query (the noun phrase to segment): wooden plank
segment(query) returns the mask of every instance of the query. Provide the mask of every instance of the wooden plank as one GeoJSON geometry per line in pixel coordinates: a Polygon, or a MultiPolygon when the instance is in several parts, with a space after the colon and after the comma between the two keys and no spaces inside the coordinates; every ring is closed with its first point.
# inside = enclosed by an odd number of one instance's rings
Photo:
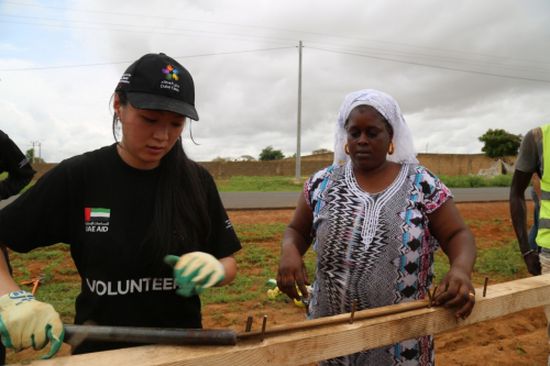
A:
{"type": "MultiPolygon", "coordinates": [[[[320,318],[287,324],[276,325],[267,329],[263,334],[269,336],[278,333],[284,333],[294,331],[299,331],[311,328],[328,325],[339,324],[350,322],[351,318],[351,313],[344,313],[333,316],[320,318]]],[[[354,321],[358,320],[374,318],[428,307],[430,301],[426,300],[421,300],[388,306],[380,307],[354,312],[354,321]]],[[[261,336],[262,334],[261,330],[241,333],[237,334],[240,340],[261,336]]]]}
{"type": "Polygon", "coordinates": [[[61,365],[81,366],[85,365],[150,366],[185,366],[196,365],[200,366],[255,365],[300,365],[376,347],[427,334],[433,334],[495,318],[519,311],[550,304],[550,274],[488,286],[486,298],[481,297],[482,289],[477,289],[476,305],[470,317],[465,320],[456,320],[451,310],[439,307],[425,308],[363,320],[357,320],[352,324],[333,324],[316,328],[275,334],[261,341],[257,339],[250,339],[240,342],[235,346],[147,346],[57,358],[52,360],[35,362],[29,364],[42,366],[61,365]]]}

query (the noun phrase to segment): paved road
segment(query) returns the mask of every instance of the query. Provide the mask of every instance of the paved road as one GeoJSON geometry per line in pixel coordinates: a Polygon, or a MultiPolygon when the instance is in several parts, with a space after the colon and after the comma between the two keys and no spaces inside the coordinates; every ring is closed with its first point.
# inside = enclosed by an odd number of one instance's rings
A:
{"type": "MultiPolygon", "coordinates": [[[[298,192],[221,192],[222,200],[226,209],[240,209],[263,208],[294,208],[298,197],[298,192]]],[[[454,196],[455,202],[480,202],[503,201],[507,201],[509,194],[509,187],[492,187],[488,188],[456,188],[452,189],[454,196]]],[[[527,189],[526,194],[526,199],[530,199],[530,197],[527,189]]]]}
{"type": "MultiPolygon", "coordinates": [[[[288,208],[294,208],[298,197],[298,192],[222,192],[221,197],[226,209],[255,209],[288,208]]],[[[509,187],[492,187],[490,188],[456,188],[452,189],[456,202],[477,202],[508,201],[509,187]]],[[[0,202],[0,209],[16,198],[11,196],[11,198],[0,202]]],[[[526,194],[526,199],[530,199],[530,197],[527,189],[526,194]]]]}

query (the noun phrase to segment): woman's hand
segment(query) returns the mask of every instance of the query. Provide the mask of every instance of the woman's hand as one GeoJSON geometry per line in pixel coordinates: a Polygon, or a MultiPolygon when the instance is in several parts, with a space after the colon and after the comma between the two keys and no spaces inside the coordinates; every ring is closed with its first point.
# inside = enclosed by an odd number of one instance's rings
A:
{"type": "Polygon", "coordinates": [[[455,268],[451,267],[451,268],[444,278],[438,286],[434,298],[435,305],[440,305],[449,308],[456,308],[458,309],[455,314],[456,318],[460,318],[464,319],[470,315],[475,303],[475,292],[470,278],[470,274],[466,271],[460,268],[455,268]]]}
{"type": "Polygon", "coordinates": [[[475,292],[471,282],[471,275],[474,266],[476,255],[476,249],[474,237],[464,222],[451,197],[434,212],[428,215],[430,222],[430,230],[439,242],[442,249],[448,257],[450,265],[450,270],[438,286],[437,291],[434,296],[434,304],[456,309],[455,317],[464,319],[470,315],[475,303],[475,292]]]}
{"type": "Polygon", "coordinates": [[[305,266],[301,256],[298,250],[293,244],[283,246],[277,277],[277,285],[280,290],[291,298],[294,299],[299,299],[302,297],[309,297],[308,292],[306,287],[309,283],[305,266]],[[298,288],[302,295],[298,294],[298,288]]]}
{"type": "Polygon", "coordinates": [[[277,285],[280,290],[291,298],[300,300],[302,297],[307,298],[309,295],[306,287],[309,283],[305,266],[302,257],[308,249],[311,242],[311,230],[313,218],[312,212],[306,202],[303,191],[299,196],[296,209],[293,218],[284,233],[281,254],[277,276],[277,285]],[[297,292],[301,291],[301,295],[297,292]]]}
{"type": "Polygon", "coordinates": [[[31,347],[37,350],[44,348],[50,342],[50,351],[43,358],[47,359],[53,357],[60,348],[63,342],[64,334],[64,328],[60,316],[50,304],[35,300],[34,296],[26,291],[19,290],[11,292],[0,297],[0,337],[1,341],[6,347],[14,349],[16,352],[31,347]]]}
{"type": "Polygon", "coordinates": [[[173,267],[174,278],[179,288],[175,292],[181,296],[188,297],[200,294],[205,289],[216,285],[224,280],[225,276],[225,269],[223,264],[216,258],[210,254],[204,252],[196,251],[181,256],[167,255],[164,259],[166,263],[173,267]]]}

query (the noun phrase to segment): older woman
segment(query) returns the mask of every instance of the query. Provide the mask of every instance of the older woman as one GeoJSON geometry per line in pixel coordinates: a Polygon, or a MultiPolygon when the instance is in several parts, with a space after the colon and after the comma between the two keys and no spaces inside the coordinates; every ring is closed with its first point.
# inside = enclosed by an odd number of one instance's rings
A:
{"type": "MultiPolygon", "coordinates": [[[[376,90],[362,90],[349,94],[345,99],[339,114],[336,138],[335,164],[318,172],[308,179],[299,200],[293,219],[285,231],[277,281],[281,290],[293,298],[299,298],[296,287],[305,295],[307,279],[302,257],[312,242],[317,255],[316,277],[309,304],[310,317],[315,318],[349,312],[355,300],[359,309],[366,309],[425,298],[433,279],[433,253],[440,246],[448,257],[451,268],[440,284],[435,298],[436,304],[453,307],[457,318],[464,318],[470,314],[475,300],[471,278],[476,252],[473,236],[464,223],[453,202],[451,192],[439,179],[419,164],[415,156],[411,134],[396,102],[391,96],[376,90]]],[[[323,365],[430,365],[434,363],[433,339],[430,335],[392,345],[326,361],[323,365]]]]}

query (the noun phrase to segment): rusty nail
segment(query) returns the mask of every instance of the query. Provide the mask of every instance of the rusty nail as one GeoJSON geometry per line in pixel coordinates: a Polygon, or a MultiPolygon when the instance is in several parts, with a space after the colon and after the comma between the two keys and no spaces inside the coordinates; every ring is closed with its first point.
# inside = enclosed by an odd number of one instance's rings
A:
{"type": "Polygon", "coordinates": [[[433,305],[435,301],[435,298],[436,292],[438,288],[437,284],[434,288],[434,289],[431,296],[431,304],[429,305],[433,305]]]}
{"type": "Polygon", "coordinates": [[[252,328],[253,318],[252,316],[248,316],[247,319],[245,328],[245,332],[250,332],[252,328]]]}
{"type": "Polygon", "coordinates": [[[349,323],[353,325],[354,317],[357,305],[357,299],[355,299],[352,301],[352,305],[351,310],[349,323]]]}
{"type": "Polygon", "coordinates": [[[40,280],[39,279],[35,279],[37,280],[33,281],[33,287],[30,294],[35,295],[38,288],[40,284],[40,280]]]}
{"type": "Polygon", "coordinates": [[[38,289],[38,288],[41,284],[44,277],[42,275],[33,280],[33,287],[31,292],[33,296],[34,295],[35,295],[38,289]]]}
{"type": "Polygon", "coordinates": [[[428,305],[429,309],[432,305],[433,300],[432,296],[432,292],[431,294],[430,289],[426,288],[426,290],[429,302],[428,301],[428,305]]]}
{"type": "Polygon", "coordinates": [[[485,277],[483,291],[483,297],[487,296],[486,295],[487,287],[489,279],[488,277],[485,277]]]}
{"type": "Polygon", "coordinates": [[[266,329],[267,319],[267,315],[264,315],[263,318],[262,324],[261,337],[261,341],[265,340],[264,339],[266,329]]]}

